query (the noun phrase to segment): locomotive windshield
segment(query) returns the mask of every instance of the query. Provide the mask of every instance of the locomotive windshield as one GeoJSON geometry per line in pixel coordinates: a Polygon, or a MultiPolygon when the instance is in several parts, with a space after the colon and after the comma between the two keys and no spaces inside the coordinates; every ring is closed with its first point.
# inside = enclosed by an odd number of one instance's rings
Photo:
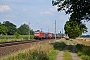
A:
{"type": "Polygon", "coordinates": [[[39,34],[39,32],[34,32],[34,34],[39,34]]]}

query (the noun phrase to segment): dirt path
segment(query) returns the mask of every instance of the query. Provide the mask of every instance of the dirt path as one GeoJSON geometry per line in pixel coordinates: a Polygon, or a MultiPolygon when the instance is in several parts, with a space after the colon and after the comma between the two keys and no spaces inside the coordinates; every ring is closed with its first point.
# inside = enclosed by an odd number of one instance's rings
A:
{"type": "Polygon", "coordinates": [[[71,44],[73,47],[71,52],[70,52],[73,60],[81,60],[81,58],[79,58],[76,52],[76,48],[75,43],[74,45],[71,41],[71,44]]]}
{"type": "Polygon", "coordinates": [[[63,60],[63,55],[64,50],[65,50],[70,46],[66,46],[63,50],[63,51],[60,51],[57,56],[57,60],[63,60]]]}
{"type": "MultiPolygon", "coordinates": [[[[68,44],[66,45],[72,45],[73,47],[71,52],[70,53],[72,57],[73,60],[80,60],[82,59],[78,57],[76,53],[76,46],[70,41],[66,43],[68,44]]],[[[66,46],[63,50],[63,51],[60,51],[57,56],[56,60],[63,60],[63,55],[64,51],[65,50],[70,46],[66,46]]]]}
{"type": "MultiPolygon", "coordinates": [[[[58,53],[56,60],[63,60],[63,54],[64,52],[69,46],[66,46],[63,50],[58,53]]],[[[71,44],[69,43],[67,43],[67,45],[71,44]]]]}
{"type": "Polygon", "coordinates": [[[77,46],[73,45],[73,48],[71,52],[72,58],[74,60],[80,60],[82,59],[78,57],[76,53],[76,47],[77,46]]]}

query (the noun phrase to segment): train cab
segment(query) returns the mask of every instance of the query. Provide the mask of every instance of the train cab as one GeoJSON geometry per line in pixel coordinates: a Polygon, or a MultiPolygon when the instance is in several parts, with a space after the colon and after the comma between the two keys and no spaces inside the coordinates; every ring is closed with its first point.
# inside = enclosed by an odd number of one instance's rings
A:
{"type": "Polygon", "coordinates": [[[45,37],[45,33],[41,31],[35,31],[34,34],[34,39],[44,39],[45,37]]]}

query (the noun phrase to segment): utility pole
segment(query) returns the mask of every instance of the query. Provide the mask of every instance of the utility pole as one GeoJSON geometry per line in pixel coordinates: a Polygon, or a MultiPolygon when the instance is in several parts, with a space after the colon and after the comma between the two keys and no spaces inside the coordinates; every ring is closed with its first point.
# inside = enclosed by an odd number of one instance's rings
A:
{"type": "Polygon", "coordinates": [[[28,32],[29,32],[28,40],[30,40],[30,21],[28,26],[29,26],[28,32]]]}
{"type": "Polygon", "coordinates": [[[48,34],[49,32],[49,25],[48,27],[48,34]]]}
{"type": "Polygon", "coordinates": [[[62,35],[63,33],[63,27],[62,29],[62,35]]]}
{"type": "Polygon", "coordinates": [[[55,41],[56,39],[56,19],[55,21],[55,41]]]}
{"type": "Polygon", "coordinates": [[[63,27],[62,29],[62,39],[63,37],[63,27]]]}
{"type": "Polygon", "coordinates": [[[49,28],[48,31],[49,33],[49,28]]]}

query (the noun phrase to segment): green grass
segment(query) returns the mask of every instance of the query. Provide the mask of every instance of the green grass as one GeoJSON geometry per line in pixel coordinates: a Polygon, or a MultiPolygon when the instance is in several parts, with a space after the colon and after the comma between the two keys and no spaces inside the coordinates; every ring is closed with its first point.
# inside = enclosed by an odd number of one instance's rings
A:
{"type": "Polygon", "coordinates": [[[20,53],[16,56],[10,57],[5,60],[49,60],[48,55],[42,51],[36,51],[38,50],[31,51],[29,50],[27,54],[27,52],[25,53],[20,53]]]}
{"type": "Polygon", "coordinates": [[[49,54],[49,60],[56,60],[57,55],[59,51],[60,50],[52,50],[49,54]]]}
{"type": "Polygon", "coordinates": [[[72,50],[73,46],[72,45],[68,45],[70,46],[64,51],[63,56],[63,60],[73,60],[71,54],[70,53],[72,50]]]}
{"type": "MultiPolygon", "coordinates": [[[[28,35],[20,35],[18,39],[14,36],[16,35],[7,35],[9,36],[4,35],[2,36],[0,36],[0,42],[6,42],[15,41],[28,40],[28,35]]],[[[33,34],[32,36],[31,34],[30,39],[32,39],[33,41],[34,37],[33,34]]]]}
{"type": "Polygon", "coordinates": [[[63,60],[73,60],[71,55],[69,51],[67,49],[65,52],[64,50],[63,56],[63,60]]]}
{"type": "Polygon", "coordinates": [[[76,48],[77,46],[77,53],[79,57],[83,60],[90,60],[90,46],[80,45],[82,44],[77,44],[76,48]]]}

